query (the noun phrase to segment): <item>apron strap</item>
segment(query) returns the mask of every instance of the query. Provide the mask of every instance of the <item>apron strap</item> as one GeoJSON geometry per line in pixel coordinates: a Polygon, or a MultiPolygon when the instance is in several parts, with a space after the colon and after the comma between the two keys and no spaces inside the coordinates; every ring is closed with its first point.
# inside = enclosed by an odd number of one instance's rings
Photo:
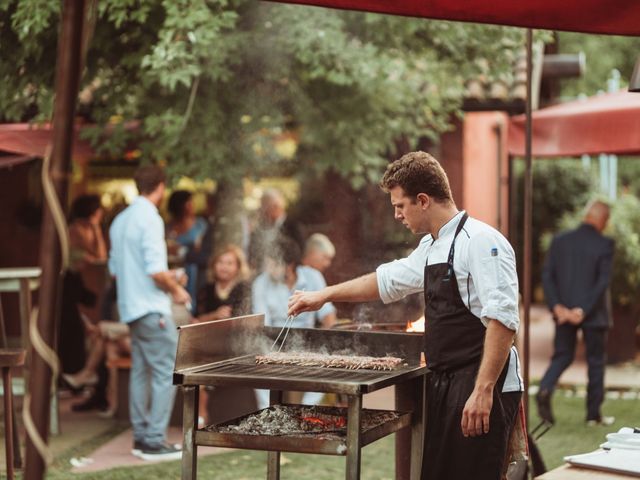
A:
{"type": "Polygon", "coordinates": [[[464,226],[469,215],[465,212],[462,217],[457,226],[452,243],[450,249],[448,257],[448,262],[447,278],[450,278],[453,272],[453,262],[454,258],[455,242],[458,235],[464,226]]]}

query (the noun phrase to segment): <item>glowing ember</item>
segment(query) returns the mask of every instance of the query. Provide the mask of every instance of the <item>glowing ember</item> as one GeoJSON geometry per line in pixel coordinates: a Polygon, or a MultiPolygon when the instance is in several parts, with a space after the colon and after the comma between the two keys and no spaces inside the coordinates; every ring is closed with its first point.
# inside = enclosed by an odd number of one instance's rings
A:
{"type": "Polygon", "coordinates": [[[346,426],[346,419],[343,417],[336,417],[323,419],[316,416],[303,416],[301,421],[316,425],[326,428],[334,429],[343,428],[346,426]]]}
{"type": "Polygon", "coordinates": [[[413,322],[407,322],[406,331],[407,332],[424,332],[425,330],[425,317],[423,316],[413,322]]]}
{"type": "MultiPolygon", "coordinates": [[[[283,435],[300,436],[317,435],[328,436],[332,438],[344,438],[347,426],[347,410],[343,408],[316,406],[305,406],[276,405],[241,418],[217,425],[208,425],[204,429],[212,432],[249,435],[271,435],[278,436],[283,435]]],[[[362,410],[361,428],[363,432],[398,418],[400,413],[392,411],[362,410]]]]}

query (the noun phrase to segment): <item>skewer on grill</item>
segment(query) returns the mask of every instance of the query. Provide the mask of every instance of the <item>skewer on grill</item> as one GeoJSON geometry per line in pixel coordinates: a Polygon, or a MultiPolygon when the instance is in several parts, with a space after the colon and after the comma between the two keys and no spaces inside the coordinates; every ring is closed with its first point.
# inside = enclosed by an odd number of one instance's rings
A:
{"type": "Polygon", "coordinates": [[[283,325],[278,335],[273,343],[271,347],[271,351],[273,352],[283,332],[286,333],[277,351],[278,353],[282,350],[284,343],[285,343],[294,320],[294,315],[289,315],[283,325]]]}
{"type": "Polygon", "coordinates": [[[393,370],[403,364],[402,359],[395,357],[378,357],[335,355],[326,355],[309,352],[270,352],[269,354],[256,356],[255,360],[257,364],[272,364],[311,367],[342,368],[350,370],[358,370],[362,369],[377,370],[393,370]]]}

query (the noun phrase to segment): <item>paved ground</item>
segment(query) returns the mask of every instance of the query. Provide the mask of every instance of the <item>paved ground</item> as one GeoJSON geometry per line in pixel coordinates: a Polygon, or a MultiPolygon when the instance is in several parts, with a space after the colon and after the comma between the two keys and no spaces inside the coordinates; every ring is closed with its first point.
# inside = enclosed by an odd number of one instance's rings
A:
{"type": "MultiPolygon", "coordinates": [[[[60,416],[61,434],[51,438],[51,444],[54,454],[59,455],[65,453],[96,438],[117,427],[115,420],[100,418],[95,412],[85,413],[76,413],[69,411],[72,400],[63,398],[60,403],[60,416]]],[[[73,471],[84,472],[102,470],[120,466],[141,465],[146,463],[130,454],[132,442],[131,430],[126,430],[89,454],[86,464],[74,468],[73,471]]],[[[553,337],[553,324],[545,307],[533,306],[531,317],[531,351],[530,374],[532,382],[537,381],[544,373],[551,355],[551,344],[553,337]]],[[[608,366],[606,373],[606,384],[610,395],[618,395],[618,391],[626,392],[621,395],[633,395],[637,398],[640,393],[640,361],[622,365],[608,366]]],[[[560,380],[561,385],[576,390],[579,394],[584,391],[586,380],[586,367],[583,348],[579,348],[576,361],[565,373],[560,380]]],[[[365,397],[364,405],[369,408],[393,408],[393,391],[389,388],[365,397]]],[[[172,427],[169,432],[169,441],[174,442],[181,442],[181,430],[177,427],[172,427]]],[[[199,448],[199,455],[206,455],[218,453],[225,450],[212,448],[199,448]]],[[[0,451],[0,458],[4,458],[4,442],[0,451]]]]}

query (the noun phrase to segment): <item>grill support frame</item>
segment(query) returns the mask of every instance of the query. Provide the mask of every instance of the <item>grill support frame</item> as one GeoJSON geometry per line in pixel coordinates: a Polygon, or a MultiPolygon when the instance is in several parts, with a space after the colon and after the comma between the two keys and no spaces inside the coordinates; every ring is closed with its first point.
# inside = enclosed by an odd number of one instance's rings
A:
{"type": "MultiPolygon", "coordinates": [[[[277,376],[273,379],[267,375],[261,381],[258,374],[250,378],[233,378],[233,369],[230,374],[215,376],[216,366],[232,368],[249,352],[229,349],[229,345],[234,344],[232,337],[221,343],[219,334],[223,333],[227,336],[263,335],[271,330],[257,328],[257,322],[263,323],[263,315],[253,315],[236,319],[208,322],[189,326],[185,336],[180,330],[174,384],[182,386],[184,399],[183,416],[183,435],[182,480],[195,480],[197,476],[197,445],[230,446],[210,440],[212,436],[198,430],[197,419],[200,385],[240,385],[270,389],[270,405],[282,404],[283,390],[320,391],[346,394],[348,399],[347,414],[346,452],[316,451],[312,452],[346,456],[345,475],[346,480],[359,480],[361,472],[361,450],[363,445],[396,431],[396,480],[419,480],[421,472],[421,460],[424,421],[423,414],[424,391],[426,368],[415,358],[417,338],[400,334],[358,333],[353,337],[359,342],[370,337],[374,346],[374,353],[380,354],[379,346],[391,341],[389,349],[398,347],[392,343],[403,341],[409,344],[408,366],[397,372],[377,372],[380,376],[354,373],[353,380],[333,381],[324,380],[320,383],[301,379],[287,380],[277,376]],[[409,419],[394,428],[389,424],[374,438],[369,434],[364,442],[362,430],[363,394],[391,385],[395,386],[396,410],[408,412],[409,419]],[[212,335],[218,339],[213,343],[225,345],[225,350],[212,348],[206,339],[212,335]],[[379,335],[393,335],[384,338],[379,335]]],[[[267,449],[267,480],[280,480],[280,452],[267,449]]],[[[330,331],[308,331],[300,334],[316,340],[336,335],[330,331]]],[[[308,369],[310,374],[334,370],[320,367],[308,369]]],[[[287,451],[295,451],[295,437],[279,437],[290,439],[292,447],[287,451]]],[[[244,446],[240,440],[234,448],[253,448],[244,446]]],[[[345,340],[345,332],[339,332],[339,340],[345,340]]]]}

